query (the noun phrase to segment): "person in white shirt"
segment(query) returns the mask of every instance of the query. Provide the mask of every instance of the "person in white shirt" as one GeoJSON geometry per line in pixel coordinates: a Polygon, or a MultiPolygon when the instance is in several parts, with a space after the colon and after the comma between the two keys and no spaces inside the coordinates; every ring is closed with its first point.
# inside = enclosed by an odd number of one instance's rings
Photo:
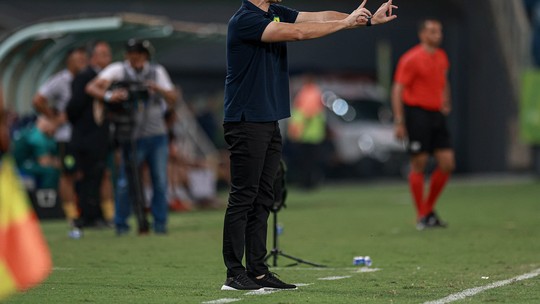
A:
{"type": "Polygon", "coordinates": [[[75,48],[68,51],[66,57],[66,68],[51,76],[39,89],[33,99],[33,106],[38,113],[43,115],[53,123],[56,129],[54,137],[58,145],[58,150],[60,155],[62,173],[61,174],[59,184],[59,192],[62,203],[63,210],[70,225],[74,225],[74,221],[78,216],[78,210],[76,204],[76,197],[74,183],[75,160],[70,150],[69,143],[71,139],[71,126],[68,121],[67,116],[65,111],[71,97],[71,85],[73,77],[88,66],[88,56],[84,48],[75,48]]]}
{"type": "MultiPolygon", "coordinates": [[[[158,64],[150,62],[152,47],[148,40],[130,39],[126,45],[126,61],[113,63],[102,71],[98,75],[87,87],[87,92],[91,95],[102,100],[106,103],[120,105],[130,102],[133,109],[134,126],[131,135],[135,143],[135,156],[138,167],[144,162],[148,165],[152,182],[153,194],[151,202],[151,209],[154,221],[153,228],[155,233],[162,234],[167,233],[167,212],[168,206],[166,198],[167,184],[167,167],[168,145],[167,131],[164,119],[164,112],[167,107],[173,107],[177,97],[177,91],[164,67],[158,64]],[[135,84],[144,91],[143,95],[135,98],[129,94],[136,94],[123,88],[111,89],[111,85],[120,82],[135,84]]],[[[131,211],[129,201],[138,199],[135,194],[137,185],[129,185],[128,178],[138,172],[128,172],[121,170],[117,183],[115,224],[118,235],[126,234],[129,230],[127,219],[131,211]]],[[[131,157],[129,143],[123,146],[123,162],[128,163],[131,157]]],[[[139,233],[145,233],[148,231],[142,231],[140,226],[139,233]]],[[[130,166],[125,166],[128,171],[130,166]]]]}

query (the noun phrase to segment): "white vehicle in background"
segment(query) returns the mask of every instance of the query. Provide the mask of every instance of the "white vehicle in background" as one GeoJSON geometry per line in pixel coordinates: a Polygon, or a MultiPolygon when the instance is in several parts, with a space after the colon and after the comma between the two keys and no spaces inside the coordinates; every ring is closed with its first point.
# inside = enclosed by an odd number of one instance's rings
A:
{"type": "MultiPolygon", "coordinates": [[[[394,128],[392,120],[392,113],[387,95],[381,87],[371,80],[361,77],[326,76],[318,78],[318,83],[322,91],[322,101],[327,110],[327,125],[329,132],[329,142],[332,152],[331,160],[327,167],[327,174],[329,178],[336,177],[346,177],[353,178],[357,177],[392,176],[406,176],[408,169],[408,156],[406,152],[405,143],[397,140],[394,135],[394,128]]],[[[297,85],[295,79],[292,86],[294,91],[297,85]]]]}

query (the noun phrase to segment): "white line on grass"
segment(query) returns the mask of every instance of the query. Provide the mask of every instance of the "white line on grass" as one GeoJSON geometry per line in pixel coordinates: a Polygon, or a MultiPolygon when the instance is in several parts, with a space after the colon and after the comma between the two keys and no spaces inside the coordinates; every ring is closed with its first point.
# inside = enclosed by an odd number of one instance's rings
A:
{"type": "Polygon", "coordinates": [[[373,268],[363,267],[359,269],[354,272],[363,273],[367,273],[380,271],[382,269],[377,268],[373,268]]]}
{"type": "Polygon", "coordinates": [[[278,271],[282,270],[293,271],[327,271],[344,270],[355,269],[357,268],[349,267],[340,268],[320,267],[299,267],[295,268],[285,267],[274,267],[273,270],[278,271]]]}
{"type": "Polygon", "coordinates": [[[351,278],[351,276],[332,276],[330,277],[320,278],[317,280],[329,280],[327,281],[335,280],[339,280],[344,279],[351,278]]]}
{"type": "Polygon", "coordinates": [[[204,302],[201,303],[205,304],[220,304],[236,302],[242,300],[240,299],[228,298],[225,298],[221,299],[215,300],[204,302]]]}
{"type": "Polygon", "coordinates": [[[296,285],[298,287],[303,287],[311,285],[313,285],[313,283],[294,283],[294,285],[296,285]]]}
{"type": "MultiPolygon", "coordinates": [[[[371,268],[364,267],[362,268],[306,268],[302,268],[302,270],[354,270],[359,273],[362,272],[372,272],[381,270],[376,268],[371,269],[371,268]]],[[[240,301],[243,299],[236,299],[224,298],[222,299],[214,300],[212,301],[202,302],[202,304],[215,304],[228,303],[240,301]]],[[[266,295],[278,292],[283,290],[276,289],[272,290],[262,290],[253,291],[245,293],[245,295],[266,295]]],[[[334,280],[338,280],[351,278],[353,276],[347,275],[349,276],[335,276],[320,278],[317,280],[325,280],[329,281],[334,280]]],[[[313,285],[313,283],[296,283],[297,287],[302,287],[306,286],[313,285]]],[[[291,267],[286,269],[291,270],[291,267]]],[[[274,269],[279,269],[278,267],[274,269]]]]}
{"type": "Polygon", "coordinates": [[[245,295],[266,295],[275,293],[281,291],[280,289],[259,289],[261,290],[256,290],[245,293],[245,295]]]}
{"type": "Polygon", "coordinates": [[[510,279],[495,282],[491,284],[485,286],[472,288],[453,294],[441,299],[423,303],[426,304],[443,304],[452,302],[464,299],[475,295],[486,290],[500,287],[516,282],[533,278],[540,275],[540,268],[533,271],[510,279]]]}

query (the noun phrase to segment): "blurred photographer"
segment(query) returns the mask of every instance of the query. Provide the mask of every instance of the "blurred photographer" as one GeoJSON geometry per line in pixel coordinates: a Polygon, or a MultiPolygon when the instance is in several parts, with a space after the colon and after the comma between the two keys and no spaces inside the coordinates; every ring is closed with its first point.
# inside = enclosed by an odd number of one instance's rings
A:
{"type": "MultiPolygon", "coordinates": [[[[153,51],[149,41],[143,40],[130,39],[126,45],[125,61],[113,63],[99,73],[97,77],[86,86],[87,93],[104,101],[118,121],[116,125],[115,138],[122,147],[123,164],[117,182],[117,187],[115,223],[116,229],[118,235],[126,234],[129,230],[127,219],[131,212],[130,200],[134,202],[139,198],[136,194],[141,191],[139,182],[133,180],[132,176],[138,176],[138,172],[126,172],[126,169],[131,171],[129,164],[135,162],[139,171],[142,164],[146,162],[149,168],[152,182],[153,192],[151,203],[151,209],[153,217],[153,228],[155,233],[162,234],[167,233],[167,202],[166,198],[167,182],[167,167],[168,145],[167,132],[163,116],[166,108],[173,106],[177,98],[177,92],[168,74],[163,66],[149,62],[153,51]],[[127,135],[132,140],[125,140],[127,135]]],[[[140,234],[146,232],[139,227],[140,234]]]]}

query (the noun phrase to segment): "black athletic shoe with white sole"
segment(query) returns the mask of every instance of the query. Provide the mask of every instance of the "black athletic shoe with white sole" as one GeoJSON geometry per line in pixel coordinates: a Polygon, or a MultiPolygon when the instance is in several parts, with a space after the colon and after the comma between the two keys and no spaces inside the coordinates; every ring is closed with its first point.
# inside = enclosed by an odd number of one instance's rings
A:
{"type": "Polygon", "coordinates": [[[430,227],[439,228],[445,228],[449,225],[447,223],[441,220],[435,212],[431,212],[427,217],[428,224],[430,227]]]}
{"type": "Polygon", "coordinates": [[[280,280],[274,273],[270,272],[266,273],[263,278],[258,279],[255,277],[250,277],[255,283],[265,288],[266,289],[295,289],[298,287],[295,285],[286,283],[280,280]]]}
{"type": "Polygon", "coordinates": [[[231,277],[227,278],[224,284],[221,288],[221,290],[259,290],[263,287],[257,284],[245,274],[241,274],[234,277],[231,277]]]}

